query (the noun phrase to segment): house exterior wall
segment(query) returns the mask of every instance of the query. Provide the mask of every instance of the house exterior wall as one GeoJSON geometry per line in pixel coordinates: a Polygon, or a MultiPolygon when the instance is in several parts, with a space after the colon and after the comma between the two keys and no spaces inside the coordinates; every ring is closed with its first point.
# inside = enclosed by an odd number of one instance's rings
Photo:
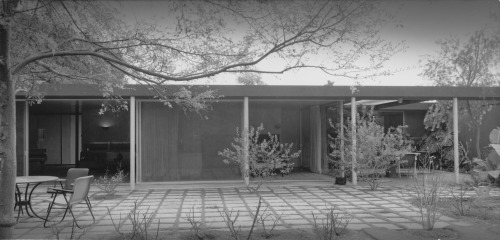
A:
{"type": "Polygon", "coordinates": [[[213,105],[211,110],[201,113],[185,112],[177,106],[170,108],[160,102],[140,102],[141,107],[139,132],[141,141],[140,143],[141,181],[145,182],[168,181],[201,180],[222,180],[239,179],[239,170],[233,166],[224,164],[217,152],[229,147],[232,140],[236,135],[236,128],[241,126],[241,114],[242,102],[220,102],[213,105]]]}
{"type": "MultiPolygon", "coordinates": [[[[415,101],[437,99],[477,99],[484,91],[478,88],[442,87],[359,87],[355,93],[350,87],[344,86],[335,87],[313,86],[213,86],[209,88],[217,89],[219,94],[224,95],[225,99],[221,100],[206,114],[207,120],[194,113],[195,117],[179,109],[171,112],[150,106],[139,106],[138,128],[139,142],[136,148],[142,148],[137,159],[139,170],[149,173],[143,168],[149,166],[151,171],[158,171],[149,179],[139,181],[163,181],[167,179],[173,180],[218,179],[217,177],[205,177],[203,169],[211,167],[221,169],[228,166],[222,164],[217,152],[228,147],[235,134],[235,128],[241,126],[242,116],[242,98],[247,96],[250,100],[250,111],[251,125],[257,126],[262,121],[268,131],[279,133],[282,142],[293,142],[296,148],[302,150],[302,158],[294,160],[297,166],[311,169],[318,164],[321,168],[325,163],[325,159],[313,162],[319,143],[323,144],[324,139],[319,141],[313,134],[319,128],[325,131],[324,118],[321,114],[321,107],[336,101],[347,100],[354,96],[358,99],[399,99],[415,101]],[[317,124],[315,111],[310,110],[320,106],[321,123],[317,124]],[[161,140],[167,145],[158,145],[150,152],[145,150],[161,140]],[[290,100],[295,103],[282,103],[290,100]],[[168,162],[173,158],[177,162],[168,162]],[[169,136],[162,140],[161,136],[169,136]],[[151,117],[156,114],[158,119],[151,117]],[[150,114],[150,119],[145,118],[150,114]],[[149,154],[154,158],[149,158],[149,154]]],[[[95,86],[74,84],[52,89],[48,85],[47,99],[72,99],[76,102],[103,98],[95,86]]],[[[133,96],[153,103],[151,92],[143,86],[129,86],[115,92],[125,98],[133,96]]],[[[481,145],[487,144],[487,136],[500,117],[499,110],[494,110],[485,117],[482,135],[485,140],[481,145]]],[[[120,121],[125,128],[117,132],[94,132],[90,134],[102,136],[93,139],[130,134],[130,129],[135,126],[127,126],[129,119],[120,121]]],[[[408,125],[416,125],[424,114],[420,113],[411,118],[409,111],[405,116],[408,125]],[[408,120],[416,120],[410,124],[408,120]]],[[[500,88],[492,88],[487,94],[490,99],[500,99],[500,88]]],[[[230,174],[224,173],[217,175],[228,178],[239,178],[238,172],[230,174]]],[[[97,124],[94,119],[84,119],[82,124],[97,124]]],[[[416,126],[413,135],[421,133],[422,128],[416,126]]],[[[17,114],[19,119],[23,118],[19,110],[17,114]]],[[[51,109],[62,109],[62,107],[52,106],[51,109]]],[[[87,142],[92,141],[93,137],[88,136],[87,142]]],[[[150,176],[141,172],[138,176],[150,176]]],[[[37,138],[29,136],[30,142],[37,138]]],[[[37,113],[30,110],[30,115],[37,113]]],[[[19,94],[19,98],[26,97],[19,94]]]]}
{"type": "MultiPolygon", "coordinates": [[[[235,180],[241,178],[239,166],[225,164],[222,157],[217,154],[227,148],[232,149],[231,144],[236,134],[236,130],[241,131],[243,102],[239,100],[213,102],[210,111],[201,113],[185,112],[177,106],[170,108],[158,102],[146,101],[140,101],[140,124],[139,128],[140,140],[140,181],[145,182],[174,181],[201,180],[235,180]]],[[[253,127],[264,126],[264,131],[260,134],[277,134],[282,143],[293,143],[292,152],[304,148],[301,137],[301,102],[254,101],[250,100],[249,107],[249,124],[253,127]]],[[[307,166],[308,159],[298,158],[292,160],[297,168],[307,166]]]]}

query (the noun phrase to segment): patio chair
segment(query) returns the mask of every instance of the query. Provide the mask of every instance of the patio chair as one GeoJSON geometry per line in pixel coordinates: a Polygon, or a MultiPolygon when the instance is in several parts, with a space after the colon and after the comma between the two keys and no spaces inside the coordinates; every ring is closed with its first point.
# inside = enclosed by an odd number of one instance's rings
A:
{"type": "Polygon", "coordinates": [[[417,155],[406,155],[402,157],[399,162],[398,171],[399,177],[401,177],[401,175],[411,175],[415,176],[417,172],[417,163],[416,158],[419,156],[417,155]]]}
{"type": "Polygon", "coordinates": [[[70,190],[74,187],[72,185],[74,182],[74,180],[80,177],[87,176],[89,172],[89,168],[69,168],[67,172],[66,179],[59,178],[54,185],[54,187],[50,188],[47,189],[47,193],[51,193],[53,198],[53,196],[56,192],[55,193],[54,188],[57,188],[56,185],[58,181],[61,187],[61,188],[66,190],[70,190]]]}
{"type": "Polygon", "coordinates": [[[89,170],[88,168],[69,168],[67,172],[66,179],[59,178],[54,185],[55,186],[51,188],[49,187],[46,192],[51,194],[51,198],[58,193],[55,189],[59,189],[72,190],[75,179],[76,179],[80,177],[88,176],[89,170]],[[55,187],[58,181],[61,187],[59,188],[55,187]]]}
{"type": "Polygon", "coordinates": [[[47,211],[47,215],[45,219],[44,226],[45,227],[52,209],[53,209],[55,205],[63,207],[59,209],[65,209],[64,214],[60,222],[63,221],[69,209],[69,211],[73,218],[73,222],[78,228],[82,228],[78,223],[72,209],[73,205],[79,204],[85,202],[93,219],[93,223],[95,223],[95,218],[93,214],[88,196],[89,191],[91,182],[93,176],[86,176],[78,178],[74,181],[74,185],[72,190],[58,189],[53,189],[57,192],[56,197],[52,198],[52,200],[44,200],[46,201],[50,201],[47,211]]]}

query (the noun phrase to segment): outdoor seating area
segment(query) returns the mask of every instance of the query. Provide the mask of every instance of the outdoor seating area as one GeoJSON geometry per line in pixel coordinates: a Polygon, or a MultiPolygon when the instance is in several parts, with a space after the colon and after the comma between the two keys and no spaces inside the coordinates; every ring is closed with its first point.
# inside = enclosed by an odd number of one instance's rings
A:
{"type": "MultiPolygon", "coordinates": [[[[183,188],[155,188],[155,185],[143,185],[132,191],[125,186],[120,186],[116,197],[108,199],[101,198],[97,188],[92,187],[89,192],[92,209],[83,206],[73,208],[74,219],[86,228],[84,238],[101,239],[110,238],[117,235],[114,225],[123,220],[122,231],[131,230],[131,223],[124,221],[126,216],[134,208],[142,214],[152,215],[153,219],[148,228],[152,231],[156,231],[160,220],[159,231],[163,233],[190,232],[191,226],[186,218],[190,213],[208,224],[211,229],[225,230],[227,228],[219,212],[225,208],[239,212],[240,216],[237,223],[244,229],[248,229],[252,223],[252,215],[261,197],[267,206],[269,211],[283,214],[276,228],[280,230],[293,229],[311,229],[313,224],[313,214],[321,214],[328,205],[333,204],[353,215],[347,229],[358,230],[366,228],[381,227],[394,230],[403,229],[422,229],[418,209],[407,201],[412,198],[408,178],[396,179],[385,185],[377,191],[371,191],[369,187],[363,184],[359,186],[345,185],[334,185],[331,178],[323,177],[308,181],[300,180],[275,181],[263,185],[255,196],[248,192],[241,182],[236,185],[221,182],[201,188],[198,184],[185,184],[183,188]],[[95,215],[95,224],[92,223],[95,215]]],[[[53,238],[55,228],[59,232],[61,237],[72,232],[72,221],[68,219],[59,223],[59,219],[66,211],[52,208],[50,215],[56,218],[55,222],[48,221],[47,225],[52,227],[44,228],[44,220],[22,216],[15,228],[15,238],[53,238]]],[[[33,193],[33,210],[45,214],[50,196],[42,186],[33,193]]],[[[452,225],[457,226],[469,226],[473,224],[459,219],[442,216],[436,224],[436,229],[452,225]]],[[[497,187],[490,192],[491,196],[500,196],[500,191],[497,187]]],[[[314,178],[315,174],[309,174],[314,178]]]]}

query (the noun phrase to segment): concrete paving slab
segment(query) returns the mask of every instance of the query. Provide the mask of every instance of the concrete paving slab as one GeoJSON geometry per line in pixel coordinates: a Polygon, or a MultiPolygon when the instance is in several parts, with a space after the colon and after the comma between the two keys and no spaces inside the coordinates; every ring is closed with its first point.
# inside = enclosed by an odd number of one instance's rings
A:
{"type": "MultiPolygon", "coordinates": [[[[388,229],[421,229],[418,210],[406,201],[409,197],[407,191],[403,191],[399,188],[389,189],[383,188],[379,191],[372,191],[365,187],[333,185],[329,182],[308,182],[308,184],[293,186],[289,183],[285,186],[275,185],[266,186],[259,193],[269,206],[268,213],[284,214],[277,227],[283,228],[292,227],[312,228],[312,213],[322,220],[325,216],[325,209],[332,205],[351,213],[353,218],[348,228],[357,230],[365,228],[378,227],[384,227],[388,229]]],[[[250,193],[242,186],[237,184],[226,186],[219,184],[203,188],[187,185],[182,189],[176,185],[170,185],[171,189],[159,184],[160,188],[146,188],[132,191],[122,188],[119,193],[121,197],[113,199],[91,199],[97,222],[92,228],[92,232],[104,233],[108,231],[114,231],[107,209],[110,209],[113,219],[118,220],[120,212],[123,220],[136,203],[140,213],[147,211],[155,215],[155,220],[161,220],[161,229],[184,228],[189,229],[190,225],[185,218],[186,213],[194,211],[196,217],[209,222],[217,228],[225,229],[226,227],[218,211],[226,208],[235,211],[240,211],[240,218],[237,224],[248,227],[252,222],[252,217],[258,202],[258,196],[250,193]]],[[[52,238],[50,229],[42,228],[43,222],[39,219],[22,216],[19,223],[16,227],[15,238],[28,238],[36,233],[52,238]]],[[[469,224],[450,217],[442,217],[436,226],[441,227],[452,225],[469,226],[469,224]]],[[[42,213],[46,211],[47,204],[40,201],[33,201],[35,211],[42,213]]],[[[85,206],[78,206],[78,218],[90,220],[85,206]]],[[[65,221],[57,226],[65,232],[70,230],[71,217],[67,217],[65,221]]],[[[44,192],[35,192],[37,198],[48,198],[44,192]]],[[[94,188],[90,194],[97,193],[94,188]]]]}
{"type": "Polygon", "coordinates": [[[406,232],[397,231],[393,230],[390,230],[386,228],[374,227],[370,228],[364,228],[363,231],[364,232],[368,235],[377,240],[399,240],[403,239],[408,240],[419,240],[419,238],[418,237],[406,232]]]}

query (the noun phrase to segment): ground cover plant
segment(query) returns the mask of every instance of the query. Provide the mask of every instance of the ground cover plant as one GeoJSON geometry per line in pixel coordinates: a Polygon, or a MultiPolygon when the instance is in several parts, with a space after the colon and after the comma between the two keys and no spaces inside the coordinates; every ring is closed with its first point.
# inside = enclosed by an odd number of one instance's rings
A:
{"type": "Polygon", "coordinates": [[[476,225],[487,229],[497,234],[500,234],[500,197],[496,196],[493,196],[485,198],[474,198],[473,202],[471,203],[470,208],[465,215],[461,215],[456,209],[453,205],[454,198],[448,198],[442,200],[438,205],[438,210],[444,215],[459,219],[463,221],[472,223],[476,225]]]}

